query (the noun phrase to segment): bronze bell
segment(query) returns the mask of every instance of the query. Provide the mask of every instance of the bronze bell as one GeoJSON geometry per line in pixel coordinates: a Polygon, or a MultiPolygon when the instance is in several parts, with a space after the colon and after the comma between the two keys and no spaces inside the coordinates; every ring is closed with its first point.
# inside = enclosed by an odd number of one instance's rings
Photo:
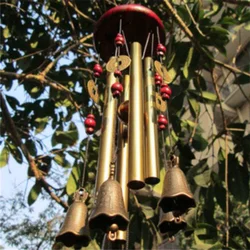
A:
{"type": "Polygon", "coordinates": [[[164,213],[166,213],[172,211],[180,211],[181,213],[182,214],[186,212],[190,207],[195,207],[195,201],[191,192],[188,185],[187,181],[183,172],[179,167],[179,158],[175,156],[173,156],[171,165],[167,170],[165,176],[163,190],[161,198],[159,202],[159,205],[162,209],[164,213]]]}
{"type": "Polygon", "coordinates": [[[160,221],[158,225],[159,229],[162,234],[169,233],[170,235],[174,235],[175,234],[180,230],[185,229],[187,224],[186,223],[184,219],[178,212],[174,211],[173,212],[171,211],[172,212],[162,213],[161,214],[160,221]]]}
{"type": "Polygon", "coordinates": [[[57,236],[56,237],[56,241],[58,242],[62,242],[65,246],[70,247],[76,244],[78,244],[82,246],[87,246],[89,243],[91,239],[90,239],[88,223],[88,214],[87,207],[85,203],[86,198],[87,199],[88,195],[85,191],[85,190],[81,188],[81,189],[77,190],[75,194],[74,195],[74,201],[71,205],[68,210],[63,224],[57,236]]]}
{"type": "Polygon", "coordinates": [[[111,168],[110,178],[101,185],[98,194],[95,208],[93,210],[90,216],[89,225],[91,229],[100,229],[107,234],[108,239],[112,241],[116,241],[117,231],[120,230],[126,230],[128,223],[128,216],[124,205],[124,201],[122,196],[122,192],[120,184],[114,178],[114,168],[111,168]]]}

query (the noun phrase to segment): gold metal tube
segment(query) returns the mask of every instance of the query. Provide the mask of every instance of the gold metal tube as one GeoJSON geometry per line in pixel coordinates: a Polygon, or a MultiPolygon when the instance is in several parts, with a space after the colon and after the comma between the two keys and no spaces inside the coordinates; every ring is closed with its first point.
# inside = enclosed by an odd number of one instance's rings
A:
{"type": "Polygon", "coordinates": [[[128,187],[132,189],[140,189],[145,186],[144,179],[144,149],[145,145],[144,136],[144,111],[143,107],[144,93],[143,84],[142,67],[142,63],[141,56],[142,58],[141,48],[141,44],[137,42],[133,42],[131,45],[131,58],[132,60],[130,68],[130,87],[129,108],[128,131],[129,158],[129,176],[128,187]]]}
{"type": "MultiPolygon", "coordinates": [[[[125,208],[127,212],[128,210],[128,200],[129,190],[127,186],[128,180],[128,142],[127,131],[127,127],[124,123],[120,121],[119,125],[118,144],[118,149],[117,170],[117,181],[120,183],[122,190],[125,208]]],[[[130,76],[125,74],[124,79],[124,89],[123,102],[127,100],[129,100],[129,90],[130,76]]],[[[122,243],[126,243],[127,236],[127,232],[119,230],[117,234],[117,241],[120,241],[122,245],[122,243]]]]}
{"type": "Polygon", "coordinates": [[[153,59],[150,57],[146,57],[144,61],[144,66],[145,88],[145,126],[146,144],[146,148],[145,153],[146,151],[145,174],[145,182],[148,184],[155,185],[160,181],[159,176],[159,160],[158,139],[157,118],[156,103],[155,92],[155,88],[153,74],[153,59]]]}
{"type": "Polygon", "coordinates": [[[105,93],[105,97],[103,114],[102,123],[102,130],[101,134],[99,154],[97,168],[97,174],[95,190],[96,196],[102,183],[109,178],[110,170],[110,164],[112,160],[113,154],[113,146],[115,135],[116,121],[117,103],[117,99],[112,97],[111,86],[116,80],[113,73],[107,73],[107,83],[105,93]]]}

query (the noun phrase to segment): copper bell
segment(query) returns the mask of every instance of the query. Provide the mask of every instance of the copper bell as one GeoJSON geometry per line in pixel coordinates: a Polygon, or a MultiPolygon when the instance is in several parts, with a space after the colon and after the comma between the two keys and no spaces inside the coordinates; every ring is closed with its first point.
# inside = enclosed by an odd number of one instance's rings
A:
{"type": "Polygon", "coordinates": [[[162,234],[169,233],[170,235],[174,235],[175,234],[179,231],[186,228],[186,224],[187,225],[184,219],[178,212],[174,211],[173,212],[161,213],[160,221],[158,225],[159,229],[162,234]]]}
{"type": "Polygon", "coordinates": [[[181,214],[185,213],[190,207],[195,207],[195,201],[191,192],[188,185],[187,181],[183,172],[179,167],[179,158],[175,156],[173,156],[171,165],[167,170],[165,176],[163,190],[161,198],[159,202],[159,205],[162,209],[164,213],[166,213],[172,211],[180,211],[181,214]]]}
{"type": "Polygon", "coordinates": [[[70,247],[76,244],[78,244],[82,246],[87,246],[89,243],[91,239],[90,239],[88,223],[88,214],[87,207],[85,203],[86,198],[87,199],[88,195],[85,191],[85,190],[81,188],[81,189],[77,190],[75,194],[74,195],[74,201],[68,210],[63,224],[57,236],[56,237],[56,241],[58,242],[62,242],[65,246],[70,247]]]}
{"type": "Polygon", "coordinates": [[[114,241],[116,240],[117,230],[126,230],[128,223],[128,216],[124,205],[124,201],[122,196],[122,192],[120,184],[114,178],[114,169],[112,166],[110,174],[110,178],[101,185],[97,197],[96,206],[91,213],[89,221],[89,225],[91,229],[100,229],[104,232],[106,232],[109,240],[114,241]]]}

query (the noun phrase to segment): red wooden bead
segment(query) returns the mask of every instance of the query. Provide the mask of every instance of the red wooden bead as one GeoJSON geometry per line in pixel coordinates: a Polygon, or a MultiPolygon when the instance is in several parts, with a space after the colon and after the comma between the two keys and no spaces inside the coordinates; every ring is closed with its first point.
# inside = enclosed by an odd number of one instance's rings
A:
{"type": "Polygon", "coordinates": [[[86,127],[93,127],[93,129],[96,125],[96,123],[94,119],[88,118],[87,118],[84,123],[86,127]]]}
{"type": "Polygon", "coordinates": [[[155,81],[155,85],[157,86],[160,86],[162,83],[162,77],[157,73],[156,72],[154,77],[155,81]]]}
{"type": "Polygon", "coordinates": [[[118,98],[121,94],[123,91],[123,87],[121,83],[117,82],[116,81],[113,85],[112,83],[111,89],[113,97],[118,98]]]}
{"type": "Polygon", "coordinates": [[[95,119],[95,116],[93,114],[89,114],[88,113],[87,118],[90,118],[95,119]]]}
{"type": "Polygon", "coordinates": [[[167,123],[168,125],[168,121],[164,115],[160,114],[158,117],[158,121],[157,119],[158,124],[158,128],[161,130],[167,129],[166,128],[167,123]]]}
{"type": "Polygon", "coordinates": [[[103,70],[100,64],[95,64],[93,69],[94,73],[94,77],[99,78],[103,71],[103,70]]]}
{"type": "Polygon", "coordinates": [[[123,46],[125,44],[125,40],[122,34],[118,33],[115,39],[115,42],[116,46],[123,46]]]}
{"type": "Polygon", "coordinates": [[[121,77],[122,76],[122,72],[119,70],[115,70],[114,72],[114,76],[117,77],[121,77]]]}
{"type": "Polygon", "coordinates": [[[95,116],[93,114],[89,114],[84,122],[86,129],[86,133],[88,134],[92,134],[94,131],[94,129],[96,125],[95,116]]]}
{"type": "Polygon", "coordinates": [[[86,133],[90,135],[93,134],[94,130],[94,128],[93,127],[90,127],[86,128],[86,133]]]}
{"type": "Polygon", "coordinates": [[[171,96],[172,92],[170,88],[167,84],[162,84],[161,86],[160,93],[161,95],[163,100],[169,100],[170,96],[171,96]]]}
{"type": "Polygon", "coordinates": [[[166,52],[166,48],[163,44],[159,43],[157,46],[157,55],[162,56],[164,56],[166,52]]]}

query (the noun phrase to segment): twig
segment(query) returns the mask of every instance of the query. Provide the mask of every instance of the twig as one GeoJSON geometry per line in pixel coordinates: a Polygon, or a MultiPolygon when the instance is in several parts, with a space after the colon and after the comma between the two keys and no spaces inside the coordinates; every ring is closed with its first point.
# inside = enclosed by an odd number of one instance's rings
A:
{"type": "Polygon", "coordinates": [[[239,5],[243,5],[250,6],[250,2],[249,1],[239,0],[221,0],[222,2],[227,3],[239,5]]]}
{"type": "Polygon", "coordinates": [[[205,36],[201,30],[200,31],[199,25],[195,20],[191,12],[189,7],[186,2],[186,0],[184,0],[184,4],[190,17],[198,32],[204,37],[205,37],[205,36]]]}
{"type": "Polygon", "coordinates": [[[225,132],[225,181],[226,199],[226,212],[225,216],[226,234],[226,247],[230,246],[229,245],[229,197],[228,178],[228,133],[227,124],[224,112],[222,105],[222,102],[219,91],[218,86],[216,83],[215,78],[214,71],[212,71],[211,74],[212,78],[212,82],[216,93],[217,98],[219,102],[220,108],[223,124],[223,128],[225,132]]]}
{"type": "Polygon", "coordinates": [[[9,3],[0,3],[0,5],[6,5],[12,8],[17,8],[15,9],[20,10],[25,13],[26,11],[23,9],[18,7],[13,4],[9,3]]]}
{"type": "Polygon", "coordinates": [[[0,105],[2,110],[3,120],[6,126],[5,126],[9,134],[9,135],[17,146],[20,147],[21,150],[23,154],[28,162],[32,172],[34,173],[34,176],[44,189],[51,197],[54,200],[64,208],[66,209],[68,208],[68,204],[61,200],[56,194],[52,192],[52,189],[45,179],[44,177],[38,168],[33,157],[30,154],[25,144],[23,143],[21,138],[11,117],[4,99],[1,92],[0,93],[0,105]]]}
{"type": "Polygon", "coordinates": [[[77,7],[76,4],[72,4],[69,0],[68,3],[68,5],[74,9],[80,16],[89,21],[90,21],[90,22],[95,24],[97,22],[85,14],[80,11],[77,7]]]}
{"type": "Polygon", "coordinates": [[[92,38],[93,34],[89,34],[91,35],[88,35],[82,38],[78,41],[76,41],[76,42],[65,49],[64,49],[62,53],[57,56],[52,62],[48,64],[46,68],[39,74],[42,76],[46,76],[49,71],[55,66],[57,62],[71,50],[87,40],[91,38],[92,38]]]}

